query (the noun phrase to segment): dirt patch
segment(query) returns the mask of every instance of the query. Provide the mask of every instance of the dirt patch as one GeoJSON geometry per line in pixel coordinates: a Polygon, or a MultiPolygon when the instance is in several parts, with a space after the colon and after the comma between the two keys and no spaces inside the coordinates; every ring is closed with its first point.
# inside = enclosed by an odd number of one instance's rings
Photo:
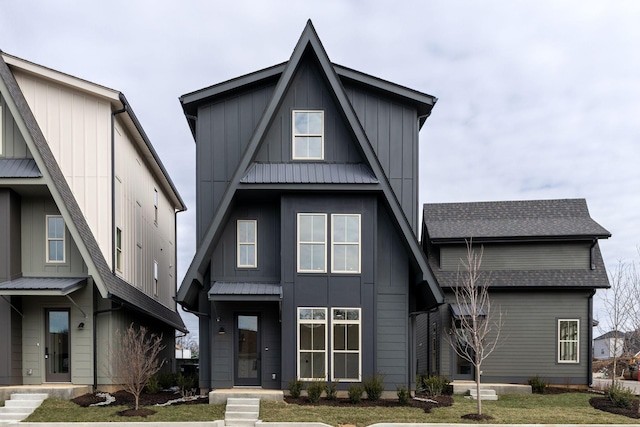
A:
{"type": "Polygon", "coordinates": [[[460,417],[463,419],[477,421],[487,421],[492,420],[495,418],[491,416],[486,414],[480,414],[482,415],[476,414],[467,414],[460,417]]]}
{"type": "Polygon", "coordinates": [[[454,403],[452,396],[420,397],[420,399],[429,399],[435,402],[432,402],[423,400],[411,399],[407,405],[402,405],[396,400],[381,399],[376,401],[372,401],[364,399],[357,403],[352,403],[349,399],[341,398],[331,400],[324,398],[317,403],[311,403],[306,397],[292,398],[286,395],[284,399],[286,403],[304,406],[325,406],[348,407],[397,407],[408,406],[423,409],[426,414],[430,412],[432,408],[450,406],[454,403]]]}
{"type": "Polygon", "coordinates": [[[624,416],[635,419],[640,419],[640,415],[638,413],[638,407],[640,404],[640,400],[634,400],[630,408],[623,408],[615,406],[608,397],[592,397],[589,401],[592,407],[596,409],[624,416]]]}
{"type": "MultiPolygon", "coordinates": [[[[172,391],[162,391],[154,394],[146,393],[142,393],[139,402],[139,406],[150,406],[166,404],[168,402],[181,398],[181,393],[172,391]]],[[[121,390],[111,394],[116,400],[105,406],[124,406],[135,407],[135,400],[134,396],[123,390],[121,390]]],[[[98,403],[107,401],[105,397],[93,393],[89,393],[75,398],[70,401],[80,406],[85,407],[98,403]]],[[[209,404],[208,396],[204,396],[193,400],[174,402],[170,404],[172,405],[209,404]]],[[[139,414],[134,414],[130,416],[146,416],[139,414]]]]}
{"type": "Polygon", "coordinates": [[[117,412],[117,415],[130,417],[137,416],[144,417],[155,414],[157,412],[146,408],[140,408],[138,409],[129,409],[122,411],[117,412]]]}

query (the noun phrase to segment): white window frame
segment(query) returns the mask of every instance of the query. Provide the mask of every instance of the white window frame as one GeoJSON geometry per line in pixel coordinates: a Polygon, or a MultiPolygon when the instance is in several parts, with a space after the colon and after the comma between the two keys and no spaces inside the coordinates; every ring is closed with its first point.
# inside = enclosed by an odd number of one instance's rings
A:
{"type": "Polygon", "coordinates": [[[361,214],[331,214],[331,265],[331,273],[350,274],[361,274],[361,240],[362,236],[361,231],[361,214]],[[338,217],[357,217],[358,221],[358,242],[335,242],[335,219],[338,217]],[[339,246],[357,246],[358,250],[358,263],[357,270],[353,271],[349,270],[342,270],[335,266],[336,257],[335,256],[335,248],[339,246]]]}
{"type": "Polygon", "coordinates": [[[257,220],[237,220],[237,239],[237,268],[257,268],[258,263],[257,256],[257,220]],[[253,242],[249,241],[245,242],[241,241],[241,224],[245,223],[253,223],[253,242]],[[241,249],[244,247],[252,247],[254,264],[242,264],[241,249]]]}
{"type": "Polygon", "coordinates": [[[123,272],[122,263],[122,237],[123,235],[121,227],[116,227],[115,250],[115,266],[117,271],[121,273],[123,272]]]}
{"type": "Polygon", "coordinates": [[[331,381],[336,382],[362,382],[362,312],[361,308],[345,308],[337,307],[331,309],[331,381]],[[336,350],[335,346],[334,325],[350,325],[358,325],[358,350],[350,350],[346,349],[342,350],[336,350]],[[358,354],[358,378],[338,378],[335,373],[335,369],[336,365],[334,356],[337,354],[358,354]],[[356,310],[358,313],[358,320],[342,319],[335,319],[335,314],[337,310],[351,311],[356,310]]]}
{"type": "Polygon", "coordinates": [[[159,276],[158,271],[159,269],[157,260],[153,260],[153,295],[157,297],[159,294],[159,276]]]}
{"type": "Polygon", "coordinates": [[[297,273],[327,273],[327,213],[298,213],[297,218],[297,273]],[[300,219],[307,216],[323,217],[324,222],[323,239],[321,242],[309,241],[301,241],[300,238],[300,219]],[[301,268],[301,245],[308,245],[323,246],[323,270],[310,270],[301,268]]]}
{"type": "Polygon", "coordinates": [[[66,226],[63,217],[60,215],[46,215],[45,223],[45,233],[46,253],[45,257],[47,263],[57,264],[61,264],[66,262],[66,226]],[[53,238],[49,237],[49,220],[54,218],[58,218],[62,219],[62,238],[53,238]],[[50,253],[49,249],[51,241],[62,241],[62,260],[52,260],[50,257],[50,253]]]}
{"type": "Polygon", "coordinates": [[[558,319],[557,324],[557,362],[563,364],[576,364],[580,363],[580,319],[558,319]],[[563,322],[575,322],[577,332],[575,340],[572,339],[566,340],[561,339],[561,326],[563,322]],[[562,344],[569,344],[574,343],[576,350],[575,352],[576,358],[571,360],[561,360],[562,348],[562,344]]]}
{"type": "Polygon", "coordinates": [[[324,110],[293,110],[292,113],[292,160],[324,160],[324,110]],[[296,114],[300,113],[319,113],[321,116],[321,133],[317,134],[313,133],[296,133],[296,114]],[[307,156],[297,155],[296,150],[296,137],[320,137],[321,145],[321,153],[319,157],[313,157],[307,156]]]}
{"type": "Polygon", "coordinates": [[[155,187],[154,189],[154,223],[157,227],[158,223],[158,214],[159,196],[158,191],[155,187]]]}
{"type": "MultiPolygon", "coordinates": [[[[296,333],[297,337],[296,366],[297,366],[296,377],[300,380],[304,381],[323,380],[328,380],[328,356],[329,350],[328,346],[329,324],[327,317],[327,307],[298,307],[297,312],[296,333]],[[301,369],[300,362],[302,350],[300,348],[301,344],[300,327],[303,324],[311,324],[324,325],[325,330],[324,339],[324,350],[303,350],[304,352],[313,353],[324,353],[324,377],[314,378],[300,377],[301,369]],[[324,312],[324,319],[301,319],[300,316],[302,310],[316,310],[324,312]]],[[[313,373],[313,368],[311,370],[313,373]]]]}

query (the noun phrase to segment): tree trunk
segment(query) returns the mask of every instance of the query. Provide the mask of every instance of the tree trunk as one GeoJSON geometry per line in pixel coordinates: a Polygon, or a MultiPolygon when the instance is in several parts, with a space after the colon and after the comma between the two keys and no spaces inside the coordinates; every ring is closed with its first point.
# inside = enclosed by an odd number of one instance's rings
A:
{"type": "Polygon", "coordinates": [[[135,394],[135,410],[137,411],[139,408],[139,394],[135,394]]]}
{"type": "Polygon", "coordinates": [[[480,365],[479,362],[475,367],[476,383],[477,408],[477,411],[478,415],[482,415],[482,411],[481,394],[480,392],[481,388],[480,365]]]}

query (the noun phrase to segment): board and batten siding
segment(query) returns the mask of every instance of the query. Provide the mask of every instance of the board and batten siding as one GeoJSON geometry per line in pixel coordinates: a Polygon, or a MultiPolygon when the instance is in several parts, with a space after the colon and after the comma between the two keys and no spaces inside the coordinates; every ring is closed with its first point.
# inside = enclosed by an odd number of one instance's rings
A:
{"type": "MultiPolygon", "coordinates": [[[[590,243],[550,243],[548,244],[532,244],[484,245],[481,269],[486,270],[535,270],[558,269],[590,269],[590,243]]],[[[447,271],[456,271],[461,264],[461,260],[467,260],[467,247],[462,245],[444,246],[440,250],[441,269],[447,271]]]]}
{"type": "Polygon", "coordinates": [[[14,74],[27,102],[33,113],[61,170],[75,197],[108,263],[111,264],[111,161],[110,149],[111,143],[111,107],[108,101],[54,82],[14,69],[14,74]]]}
{"type": "MultiPolygon", "coordinates": [[[[493,310],[502,310],[504,322],[501,332],[501,343],[497,350],[482,363],[482,382],[524,383],[536,375],[553,384],[586,384],[588,380],[588,359],[590,342],[588,331],[590,325],[589,302],[590,290],[586,290],[582,293],[545,290],[540,292],[530,291],[492,292],[490,296],[493,310]],[[579,363],[558,363],[558,319],[580,320],[579,363]]],[[[451,363],[451,349],[445,339],[441,343],[440,372],[452,378],[453,374],[451,363]]],[[[447,333],[451,326],[451,317],[449,305],[456,298],[450,293],[446,293],[446,304],[440,307],[443,333],[447,333]]]]}
{"type": "MultiPolygon", "coordinates": [[[[118,120],[115,125],[115,225],[122,230],[122,267],[115,272],[126,281],[139,288],[148,295],[154,297],[153,280],[153,263],[155,259],[158,263],[159,291],[158,300],[166,306],[173,308],[176,304],[173,300],[176,291],[175,242],[175,213],[169,198],[157,181],[150,168],[134,144],[132,137],[123,127],[118,120]],[[155,190],[158,196],[158,205],[157,224],[155,221],[155,190]]],[[[112,263],[111,254],[108,254],[108,263],[112,263]]]]}
{"type": "Polygon", "coordinates": [[[23,136],[18,127],[3,97],[0,94],[0,157],[7,158],[33,158],[27,146],[23,136]]]}

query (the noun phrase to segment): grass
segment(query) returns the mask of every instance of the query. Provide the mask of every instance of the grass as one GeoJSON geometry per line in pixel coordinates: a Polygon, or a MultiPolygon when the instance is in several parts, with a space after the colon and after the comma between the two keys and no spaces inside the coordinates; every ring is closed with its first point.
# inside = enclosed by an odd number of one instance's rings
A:
{"type": "MultiPolygon", "coordinates": [[[[342,424],[351,424],[361,427],[381,422],[430,423],[462,423],[461,415],[475,412],[477,402],[455,395],[455,404],[451,407],[435,409],[429,415],[416,408],[385,408],[359,407],[348,408],[325,406],[306,406],[290,405],[280,402],[262,402],[260,416],[263,421],[320,421],[335,426],[342,424]]],[[[494,417],[492,423],[513,424],[637,424],[635,420],[593,409],[587,401],[595,395],[584,393],[568,393],[556,395],[501,395],[498,401],[483,401],[483,412],[494,417]]],[[[208,421],[224,419],[225,405],[184,405],[165,407],[151,407],[157,414],[145,418],[139,417],[124,418],[115,414],[127,407],[102,407],[82,408],[69,401],[60,399],[47,399],[25,422],[103,422],[144,421],[150,422],[173,421],[208,421]]]]}

